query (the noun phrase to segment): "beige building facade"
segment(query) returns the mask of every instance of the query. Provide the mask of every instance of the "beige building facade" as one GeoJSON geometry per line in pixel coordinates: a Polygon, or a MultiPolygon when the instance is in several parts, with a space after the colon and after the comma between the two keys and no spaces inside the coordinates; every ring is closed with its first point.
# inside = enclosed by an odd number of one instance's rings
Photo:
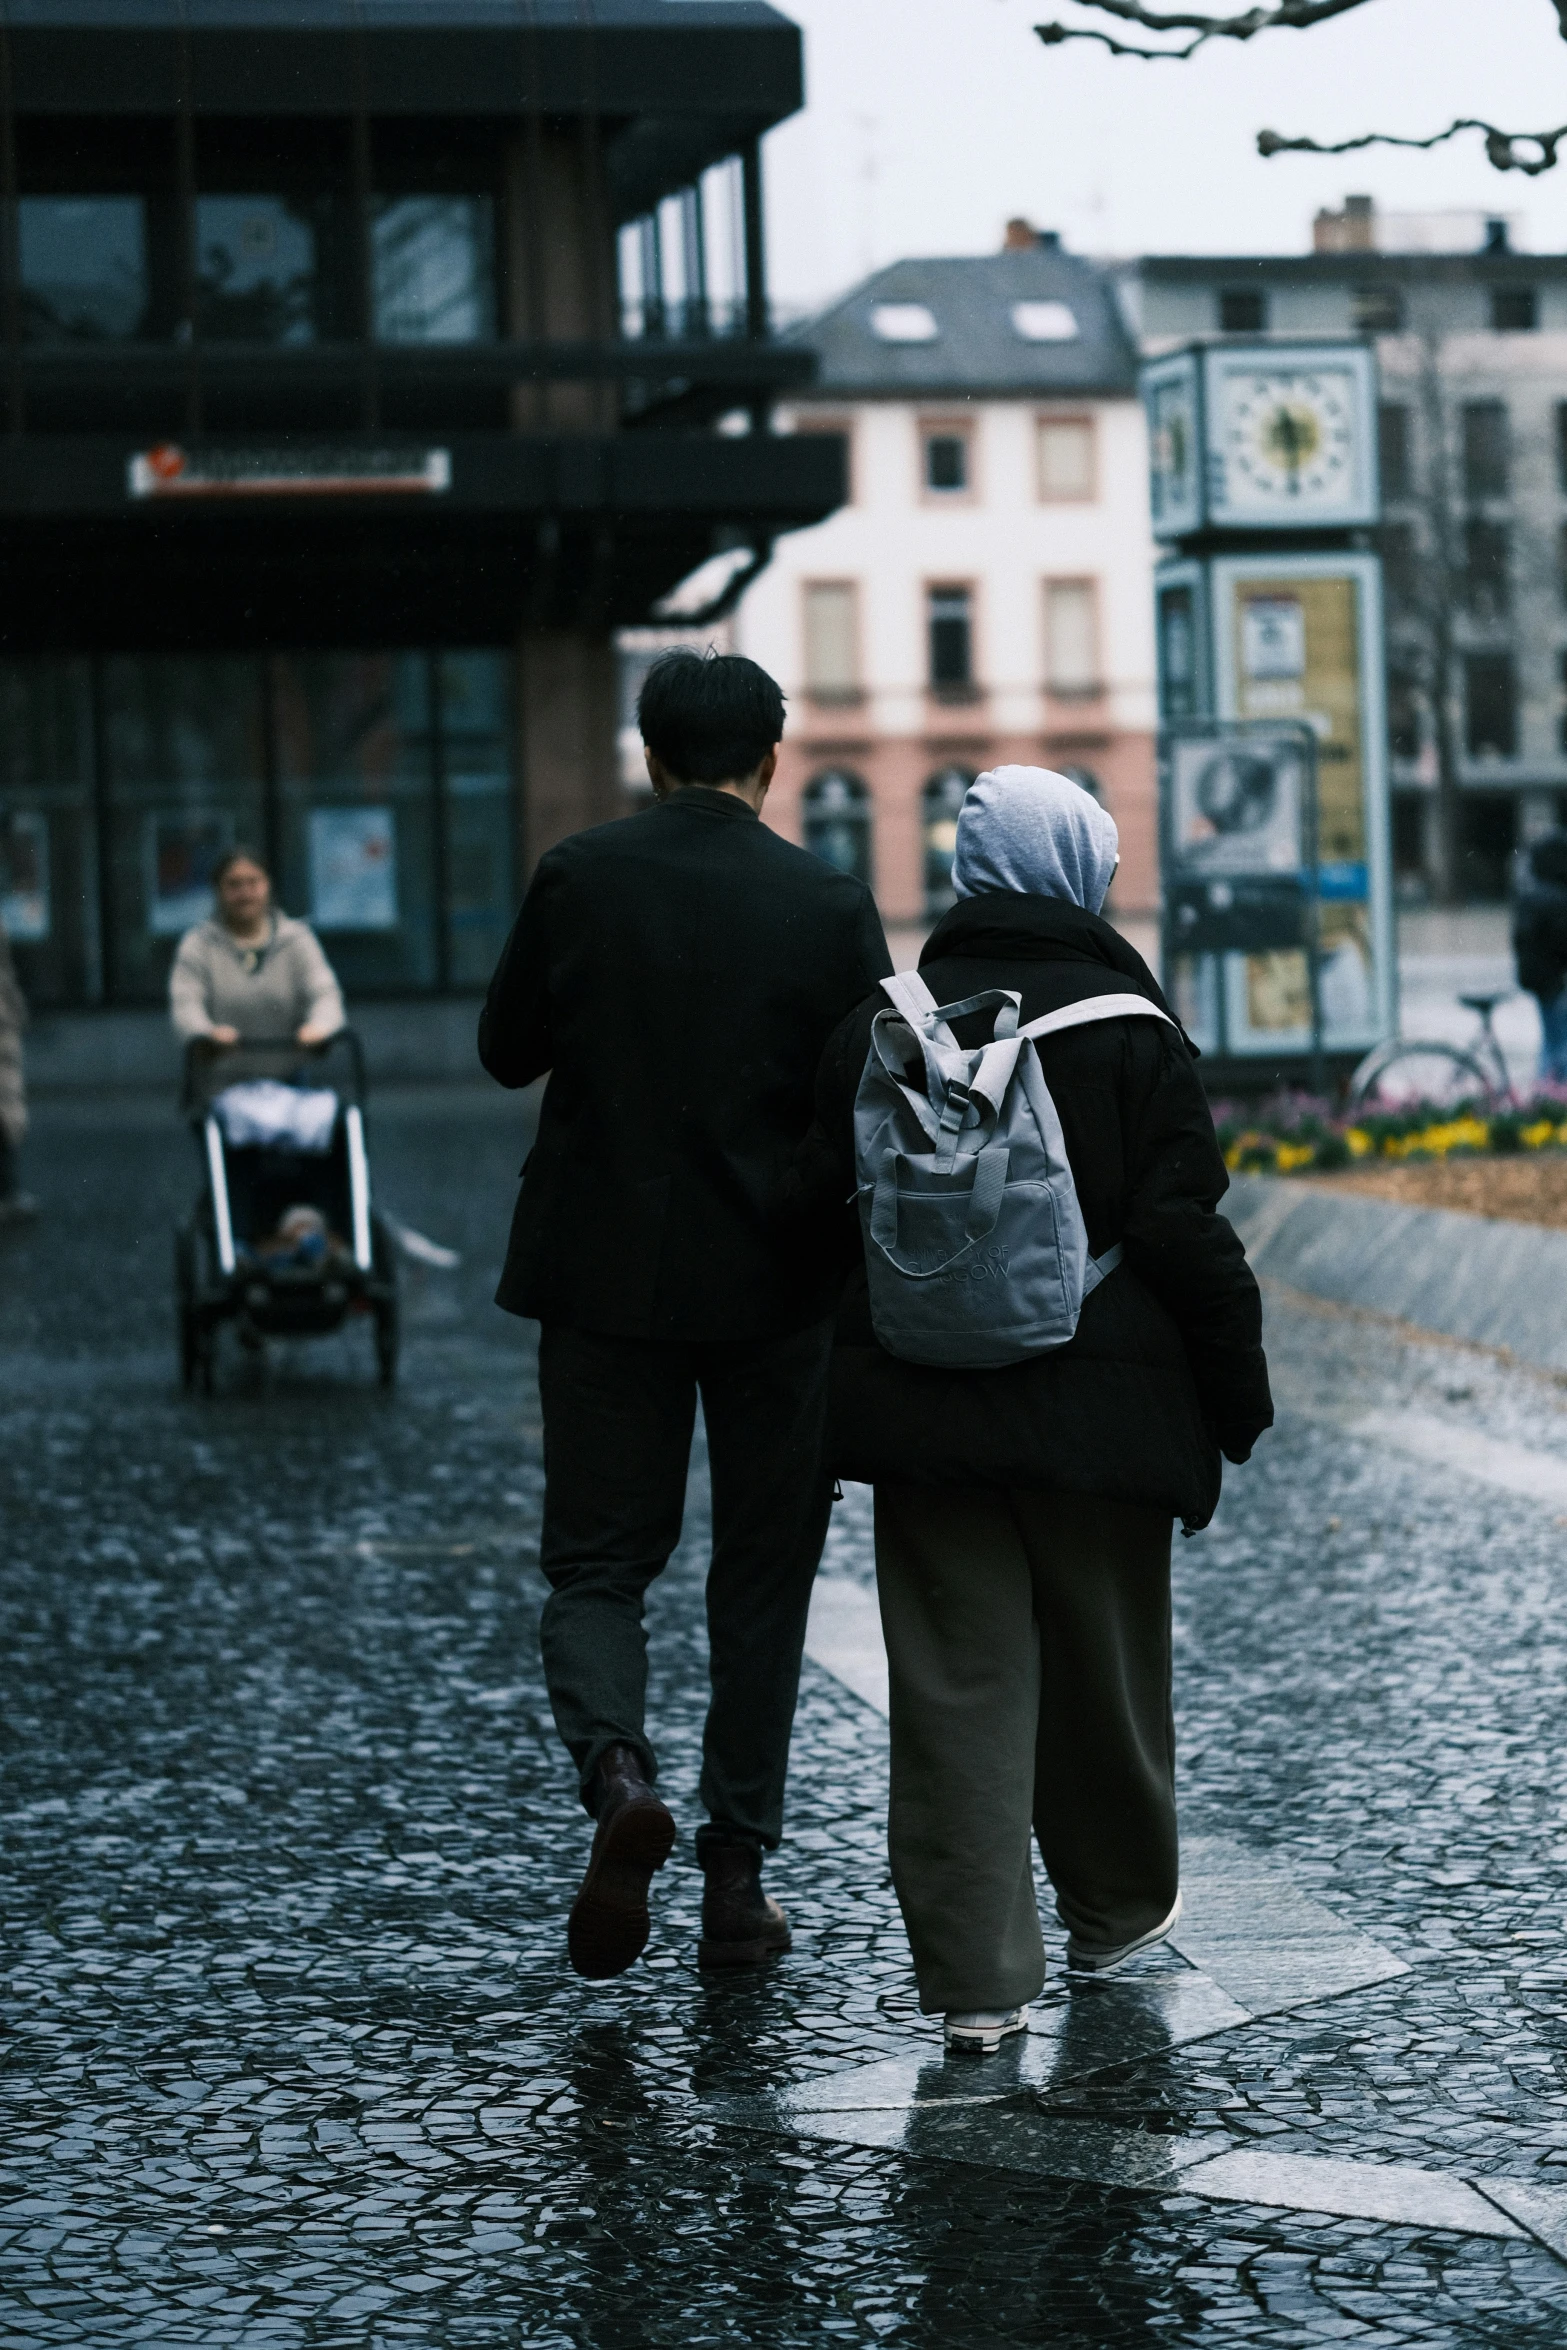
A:
{"type": "Polygon", "coordinates": [[[918,925],[946,909],[957,806],[975,773],[1002,762],[1034,763],[1072,772],[1101,797],[1121,827],[1123,860],[1110,909],[1120,917],[1152,914],[1158,905],[1156,746],[1146,443],[1133,346],[1109,275],[1015,224],[1001,255],[900,264],[881,272],[803,332],[820,356],[819,380],[780,411],[780,431],[841,434],[848,452],[848,501],[827,521],[785,537],[734,617],[733,643],[777,675],[789,699],[789,729],[767,815],[783,832],[872,882],[889,925],[918,925]]]}

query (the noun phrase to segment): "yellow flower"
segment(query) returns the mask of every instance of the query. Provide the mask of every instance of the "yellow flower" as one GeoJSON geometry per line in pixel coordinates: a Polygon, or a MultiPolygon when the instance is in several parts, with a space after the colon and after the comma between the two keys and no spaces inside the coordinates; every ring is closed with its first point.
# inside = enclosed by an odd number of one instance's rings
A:
{"type": "Polygon", "coordinates": [[[1313,1146],[1279,1143],[1275,1161],[1279,1173],[1284,1174],[1311,1163],[1315,1155],[1313,1146]]]}
{"type": "Polygon", "coordinates": [[[1369,1154],[1374,1150],[1373,1139],[1369,1133],[1357,1127],[1346,1128],[1344,1137],[1352,1157],[1357,1159],[1369,1154]]]}
{"type": "Polygon", "coordinates": [[[1520,1130],[1519,1139],[1526,1148],[1536,1151],[1557,1138],[1557,1129],[1549,1119],[1542,1119],[1520,1130]]]}

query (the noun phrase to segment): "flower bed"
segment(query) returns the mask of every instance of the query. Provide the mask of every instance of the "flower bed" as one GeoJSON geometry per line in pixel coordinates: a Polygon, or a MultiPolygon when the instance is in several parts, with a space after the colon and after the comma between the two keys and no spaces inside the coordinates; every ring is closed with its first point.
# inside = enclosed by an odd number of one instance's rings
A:
{"type": "Polygon", "coordinates": [[[1567,1148],[1567,1090],[1538,1092],[1526,1102],[1495,1110],[1478,1103],[1442,1106],[1416,1101],[1396,1109],[1344,1116],[1327,1103],[1304,1096],[1284,1096],[1262,1107],[1216,1104],[1215,1123],[1227,1166],[1233,1171],[1295,1175],[1343,1170],[1360,1165],[1537,1153],[1567,1148]]]}

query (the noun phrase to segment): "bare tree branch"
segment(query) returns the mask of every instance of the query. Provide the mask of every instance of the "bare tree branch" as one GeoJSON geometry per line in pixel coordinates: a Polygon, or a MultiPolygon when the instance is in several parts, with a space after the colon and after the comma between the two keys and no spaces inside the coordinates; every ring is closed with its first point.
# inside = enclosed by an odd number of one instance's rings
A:
{"type": "MultiPolygon", "coordinates": [[[[1219,17],[1207,13],[1152,8],[1137,0],[1079,0],[1081,4],[1123,22],[1157,33],[1190,32],[1194,37],[1183,47],[1155,48],[1124,43],[1095,27],[1071,27],[1056,23],[1035,26],[1036,34],[1047,47],[1074,41],[1089,41],[1105,47],[1113,56],[1185,60],[1213,39],[1249,40],[1261,33],[1278,29],[1305,29],[1370,4],[1372,0],[1277,0],[1275,5],[1254,7],[1237,16],[1219,17]]],[[[1562,19],[1567,39],[1567,0],[1553,0],[1562,19]]]]}
{"type": "MultiPolygon", "coordinates": [[[[1374,132],[1339,142],[1325,143],[1308,138],[1287,138],[1267,129],[1257,134],[1257,151],[1265,158],[1281,153],[1296,152],[1332,155],[1354,152],[1380,145],[1427,151],[1466,131],[1483,132],[1488,160],[1497,171],[1516,170],[1533,177],[1556,168],[1559,147],[1567,137],[1567,125],[1539,133],[1507,132],[1476,118],[1461,118],[1443,130],[1426,138],[1412,138],[1374,132]]],[[[1567,0],[1554,0],[1559,12],[1567,19],[1567,0]]]]}
{"type": "MultiPolygon", "coordinates": [[[[1185,61],[1214,39],[1246,41],[1271,30],[1303,30],[1371,4],[1371,0],[1278,0],[1229,16],[1146,5],[1146,0],[1078,0],[1078,5],[1156,34],[1190,34],[1184,46],[1154,47],[1123,42],[1096,26],[1036,25],[1036,36],[1047,46],[1084,41],[1100,45],[1113,56],[1185,61]]],[[[1538,132],[1509,132],[1477,118],[1460,118],[1426,139],[1373,132],[1338,142],[1322,142],[1306,137],[1289,138],[1268,129],[1257,134],[1257,151],[1264,157],[1293,152],[1336,156],[1382,145],[1426,152],[1469,130],[1483,135],[1487,158],[1494,169],[1537,176],[1556,168],[1567,127],[1538,132]]],[[[1567,0],[1551,0],[1562,39],[1567,42],[1567,0]]]]}

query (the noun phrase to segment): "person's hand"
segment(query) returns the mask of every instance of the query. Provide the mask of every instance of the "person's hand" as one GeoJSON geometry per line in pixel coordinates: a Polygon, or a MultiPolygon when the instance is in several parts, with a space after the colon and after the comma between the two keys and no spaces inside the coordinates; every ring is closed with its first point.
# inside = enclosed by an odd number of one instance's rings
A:
{"type": "Polygon", "coordinates": [[[324,1024],[306,1022],[296,1031],[296,1041],[302,1047],[309,1048],[325,1044],[336,1033],[334,1029],[324,1024]]]}
{"type": "Polygon", "coordinates": [[[225,1049],[238,1046],[241,1042],[240,1033],[236,1028],[226,1025],[215,1025],[207,1033],[206,1041],[213,1049],[225,1049]]]}

